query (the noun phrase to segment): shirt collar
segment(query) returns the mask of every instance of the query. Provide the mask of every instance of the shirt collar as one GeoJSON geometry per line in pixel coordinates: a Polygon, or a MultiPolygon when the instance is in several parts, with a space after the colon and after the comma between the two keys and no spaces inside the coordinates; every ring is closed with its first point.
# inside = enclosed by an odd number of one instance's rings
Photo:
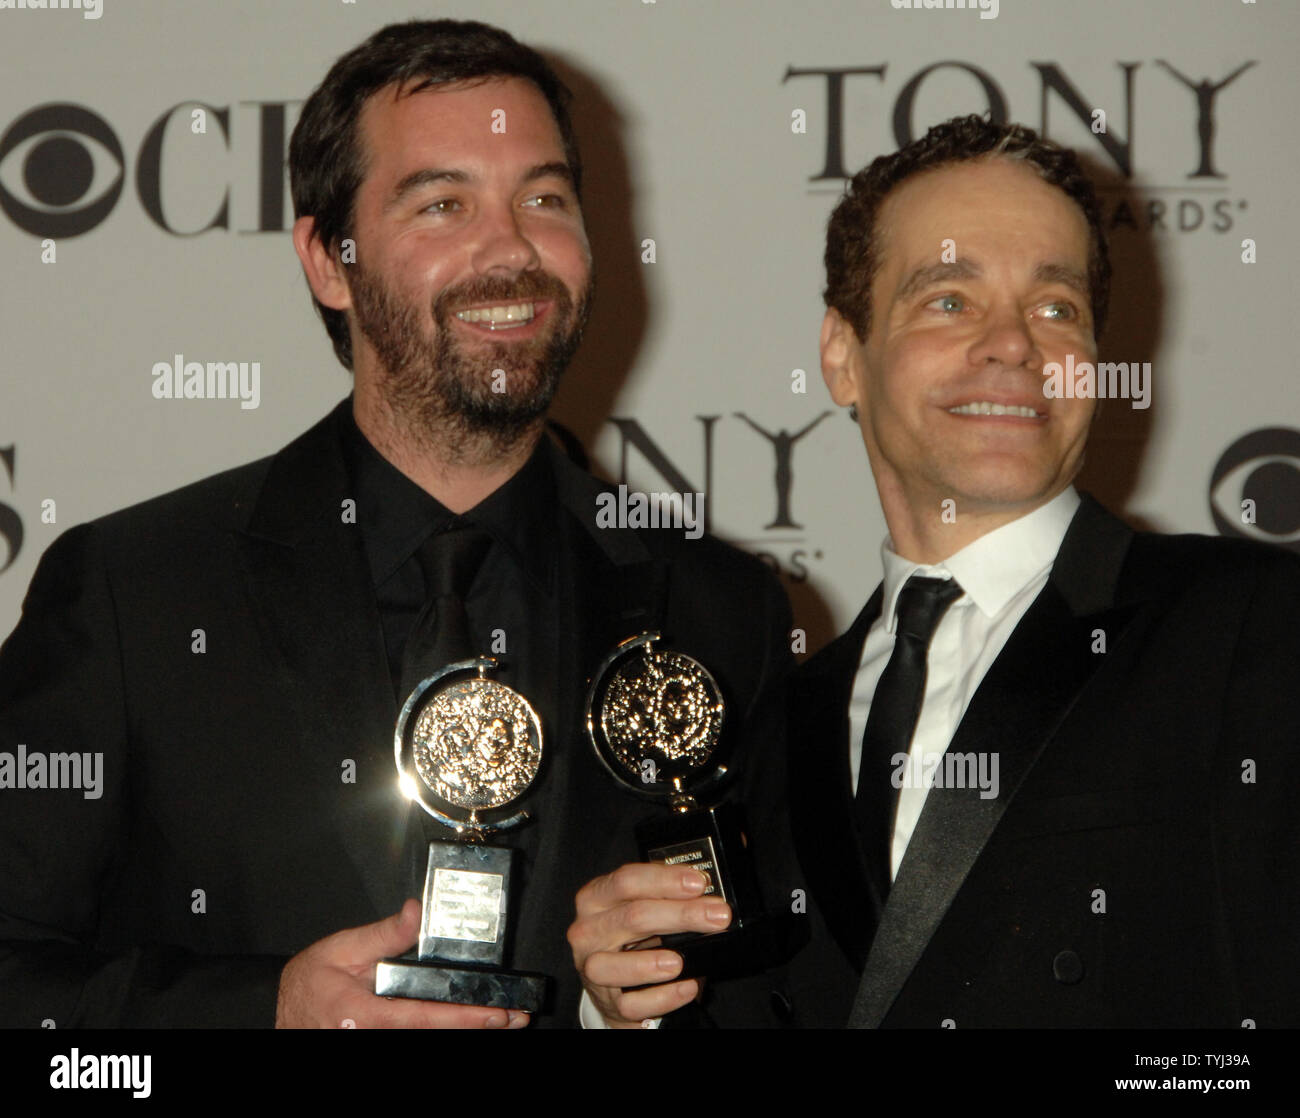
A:
{"type": "MultiPolygon", "coordinates": [[[[340,409],[340,441],[357,501],[357,516],[374,584],[377,589],[401,567],[432,532],[459,518],[384,458],[360,431],[350,406],[340,409]]],[[[544,435],[522,468],[461,518],[484,529],[505,548],[523,572],[541,591],[550,592],[555,558],[554,512],[557,495],[547,439],[544,435]]]]}
{"type": "Polygon", "coordinates": [[[894,631],[896,600],[904,584],[914,574],[930,577],[955,578],[983,615],[993,619],[1012,599],[1052,565],[1081,500],[1073,487],[1068,487],[1046,504],[984,535],[936,565],[924,565],[903,558],[893,550],[891,538],[886,537],[881,549],[884,572],[882,614],[887,620],[889,631],[894,631]]]}

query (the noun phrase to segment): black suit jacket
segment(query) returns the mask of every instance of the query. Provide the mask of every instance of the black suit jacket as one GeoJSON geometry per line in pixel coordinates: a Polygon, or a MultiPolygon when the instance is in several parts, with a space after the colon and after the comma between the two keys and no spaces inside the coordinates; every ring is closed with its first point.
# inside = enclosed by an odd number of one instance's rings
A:
{"type": "MultiPolygon", "coordinates": [[[[274,456],[68,531],[47,550],[34,577],[19,625],[0,651],[0,750],[103,752],[103,796],[89,801],[79,791],[0,790],[0,1020],[9,1025],[271,1025],[280,971],[287,957],[326,935],[391,915],[406,896],[407,813],[397,796],[391,737],[397,714],[371,582],[358,530],[340,516],[349,481],[330,417],[274,456]],[[343,780],[348,761],[355,762],[355,784],[343,780]],[[194,652],[199,629],[207,651],[194,652]]],[[[663,809],[625,794],[598,765],[582,726],[587,677],[619,640],[651,627],[711,668],[729,703],[731,744],[768,733],[779,720],[777,685],[788,662],[788,605],[765,565],[707,537],[593,527],[599,483],[555,452],[562,627],[558,725],[545,727],[546,818],[540,818],[535,876],[514,901],[512,966],[556,976],[553,1011],[537,1023],[574,1026],[580,989],[564,934],[581,884],[635,857],[632,823],[663,809]]]]}
{"type": "Polygon", "coordinates": [[[848,762],[848,704],[863,642],[882,605],[879,589],[849,630],[799,669],[794,680],[788,782],[801,877],[808,890],[814,943],[793,965],[776,997],[787,1021],[802,1025],[911,1026],[1240,1027],[1247,1018],[1261,1027],[1300,1024],[1300,975],[1295,950],[1300,904],[1300,559],[1277,548],[1203,537],[1135,533],[1085,494],[1046,583],[979,687],[949,746],[950,752],[999,754],[1000,793],[982,800],[977,790],[932,789],[887,900],[880,895],[889,868],[865,861],[854,835],[848,762]]]}

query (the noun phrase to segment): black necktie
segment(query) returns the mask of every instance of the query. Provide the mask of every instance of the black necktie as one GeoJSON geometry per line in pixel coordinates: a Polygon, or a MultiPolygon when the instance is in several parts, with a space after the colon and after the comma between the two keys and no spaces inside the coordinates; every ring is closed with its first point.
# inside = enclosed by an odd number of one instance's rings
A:
{"type": "Polygon", "coordinates": [[[898,597],[895,646],[872,698],[867,724],[863,736],[855,801],[858,827],[869,868],[873,868],[882,899],[888,891],[891,840],[898,795],[891,778],[896,770],[895,755],[908,753],[924,699],[929,644],[946,608],[964,592],[956,580],[913,576],[907,580],[898,597]]]}
{"type": "MultiPolygon", "coordinates": [[[[486,532],[457,519],[433,532],[415,553],[424,577],[426,600],[404,645],[398,702],[399,710],[418,684],[446,665],[471,658],[476,653],[470,637],[465,600],[492,539],[486,532]]],[[[420,897],[424,886],[429,842],[445,839],[448,833],[412,799],[407,818],[406,856],[409,876],[408,896],[420,897]]]]}
{"type": "Polygon", "coordinates": [[[453,520],[446,530],[434,532],[418,549],[416,557],[424,576],[426,600],[404,645],[398,701],[400,707],[421,681],[448,664],[471,658],[476,652],[470,636],[465,600],[492,540],[487,531],[453,520]]]}

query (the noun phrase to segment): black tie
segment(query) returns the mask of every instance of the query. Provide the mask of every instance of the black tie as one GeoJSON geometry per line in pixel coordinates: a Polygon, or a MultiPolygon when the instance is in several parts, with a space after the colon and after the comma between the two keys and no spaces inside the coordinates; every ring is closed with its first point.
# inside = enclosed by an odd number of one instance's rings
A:
{"type": "Polygon", "coordinates": [[[471,658],[476,652],[470,636],[465,600],[492,539],[487,532],[460,521],[452,521],[446,530],[434,532],[418,549],[416,557],[424,576],[426,600],[404,645],[398,702],[403,705],[417,684],[448,664],[471,658]]]}
{"type": "MultiPolygon", "coordinates": [[[[492,539],[486,532],[455,519],[443,528],[434,531],[415,553],[424,577],[426,600],[404,645],[398,703],[400,709],[417,685],[444,666],[471,658],[476,653],[470,637],[465,600],[492,539]]],[[[409,877],[408,896],[420,897],[424,886],[429,842],[445,839],[448,833],[412,800],[407,817],[406,857],[409,877]]]]}
{"type": "Polygon", "coordinates": [[[856,796],[857,823],[867,863],[875,875],[882,899],[888,891],[891,841],[898,794],[891,778],[897,769],[894,756],[908,753],[924,699],[929,644],[946,608],[964,592],[956,580],[913,576],[907,580],[898,597],[895,646],[872,698],[868,719],[863,735],[856,796]]]}

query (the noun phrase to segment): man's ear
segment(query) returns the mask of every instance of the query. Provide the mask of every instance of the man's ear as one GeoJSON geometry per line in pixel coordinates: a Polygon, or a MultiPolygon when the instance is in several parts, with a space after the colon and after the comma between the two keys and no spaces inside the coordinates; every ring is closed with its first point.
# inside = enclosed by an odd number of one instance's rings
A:
{"type": "Polygon", "coordinates": [[[822,322],[819,345],[822,374],[832,400],[841,407],[862,403],[858,399],[858,389],[853,373],[853,359],[858,344],[854,330],[835,308],[828,308],[822,322]]]}
{"type": "Polygon", "coordinates": [[[315,217],[303,216],[295,221],[292,234],[293,243],[310,287],[317,300],[326,307],[342,311],[351,307],[352,303],[350,288],[343,273],[344,265],[328,251],[317,235],[315,217]]]}

